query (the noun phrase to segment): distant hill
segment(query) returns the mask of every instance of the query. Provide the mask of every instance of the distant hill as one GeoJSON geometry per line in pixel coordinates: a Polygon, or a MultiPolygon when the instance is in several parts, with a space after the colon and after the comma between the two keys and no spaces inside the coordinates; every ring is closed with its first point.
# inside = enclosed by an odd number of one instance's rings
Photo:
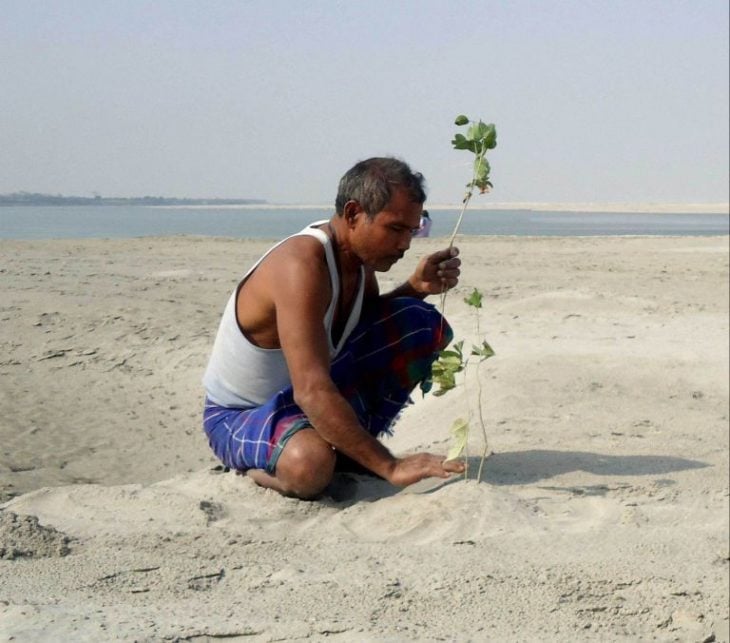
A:
{"type": "Polygon", "coordinates": [[[266,200],[254,199],[222,199],[218,198],[204,199],[198,199],[150,196],[122,198],[118,197],[103,197],[99,196],[89,197],[54,195],[35,193],[20,192],[0,195],[0,206],[40,206],[127,205],[145,205],[150,206],[168,205],[172,206],[179,205],[191,206],[204,205],[249,205],[266,204],[266,200]]]}

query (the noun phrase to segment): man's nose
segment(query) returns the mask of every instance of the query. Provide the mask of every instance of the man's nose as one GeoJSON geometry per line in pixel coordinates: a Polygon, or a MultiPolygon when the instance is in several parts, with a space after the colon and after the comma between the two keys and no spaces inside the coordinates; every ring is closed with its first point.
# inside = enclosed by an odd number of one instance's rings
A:
{"type": "Polygon", "coordinates": [[[410,247],[412,236],[410,230],[406,233],[401,235],[399,239],[398,245],[398,249],[402,252],[407,251],[410,247]]]}

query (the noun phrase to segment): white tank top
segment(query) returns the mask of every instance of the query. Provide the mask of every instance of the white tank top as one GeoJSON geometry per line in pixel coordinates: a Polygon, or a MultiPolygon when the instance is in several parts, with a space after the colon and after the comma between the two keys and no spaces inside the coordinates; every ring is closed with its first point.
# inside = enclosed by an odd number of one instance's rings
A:
{"type": "Polygon", "coordinates": [[[317,220],[298,233],[283,240],[267,251],[248,271],[230,297],[224,310],[207,368],[203,378],[203,384],[209,399],[220,406],[238,408],[247,408],[259,406],[277,392],[292,384],[282,350],[261,348],[251,343],[242,332],[237,322],[236,311],[236,297],[242,285],[264,259],[276,248],[287,240],[297,236],[313,236],[323,244],[332,287],[332,298],[323,319],[331,360],[339,353],[360,317],[364,292],[364,268],[360,267],[360,278],[356,297],[341,337],[336,346],[332,340],[332,328],[336,307],[340,294],[340,281],[331,241],[327,234],[315,227],[327,222],[317,220]]]}

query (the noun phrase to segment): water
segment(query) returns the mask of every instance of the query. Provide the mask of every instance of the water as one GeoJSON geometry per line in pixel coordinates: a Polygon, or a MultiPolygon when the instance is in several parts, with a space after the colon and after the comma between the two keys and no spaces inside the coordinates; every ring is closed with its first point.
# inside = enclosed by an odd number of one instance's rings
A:
{"type": "MultiPolygon", "coordinates": [[[[288,209],[176,208],[160,208],[140,206],[25,206],[21,207],[0,207],[0,238],[21,239],[84,238],[127,238],[145,236],[195,235],[278,239],[299,230],[311,221],[329,218],[332,209],[292,208],[288,209]]],[[[459,233],[469,235],[552,236],[606,236],[629,235],[696,236],[728,235],[729,231],[729,216],[713,214],[639,214],[540,212],[525,210],[484,211],[472,210],[466,213],[459,233]]],[[[431,210],[433,224],[431,236],[449,236],[455,224],[458,210],[431,210]]]]}

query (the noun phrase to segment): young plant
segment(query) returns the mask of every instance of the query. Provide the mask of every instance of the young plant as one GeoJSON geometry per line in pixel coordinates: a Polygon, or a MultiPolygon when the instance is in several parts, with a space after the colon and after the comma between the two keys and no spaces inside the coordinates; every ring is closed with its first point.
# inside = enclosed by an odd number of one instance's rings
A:
{"type": "MultiPolygon", "coordinates": [[[[464,348],[464,340],[457,341],[451,348],[441,351],[438,358],[432,366],[432,383],[439,387],[432,393],[436,396],[441,396],[456,387],[456,374],[464,371],[464,386],[466,386],[468,368],[473,358],[477,361],[474,369],[477,386],[478,417],[482,435],[483,446],[477,480],[481,481],[483,469],[488,453],[488,437],[482,409],[483,392],[480,374],[481,363],[496,354],[485,338],[480,345],[472,344],[470,352],[465,355],[464,348]]],[[[448,460],[455,459],[464,455],[466,463],[465,478],[468,479],[468,455],[467,451],[470,423],[470,419],[457,418],[451,427],[452,443],[446,458],[448,460]]],[[[481,337],[480,318],[480,310],[482,306],[482,294],[475,287],[469,297],[465,298],[464,302],[475,309],[476,331],[477,337],[481,337]]]]}
{"type": "MultiPolygon", "coordinates": [[[[466,134],[456,133],[452,142],[454,149],[468,151],[474,154],[471,180],[466,184],[467,188],[456,224],[449,241],[449,249],[453,246],[454,240],[460,228],[467,207],[476,189],[483,195],[493,187],[489,176],[491,168],[486,158],[487,151],[496,147],[496,128],[494,124],[486,124],[480,120],[475,122],[460,114],[454,121],[457,126],[468,126],[466,134]]],[[[484,444],[477,479],[481,481],[484,464],[488,454],[488,438],[482,412],[482,391],[479,367],[483,361],[494,355],[494,351],[485,339],[480,345],[473,345],[468,356],[464,355],[464,340],[459,340],[450,349],[442,350],[432,368],[432,380],[438,387],[433,395],[440,396],[456,387],[456,374],[466,370],[471,357],[478,358],[475,375],[477,380],[479,420],[484,444]]],[[[459,417],[451,427],[452,445],[447,455],[447,460],[458,458],[464,454],[467,466],[465,470],[465,480],[468,476],[468,456],[466,452],[469,434],[469,421],[459,417]]],[[[482,293],[475,288],[473,292],[463,301],[475,309],[477,337],[481,337],[480,318],[480,310],[482,306],[482,293]]],[[[441,296],[441,310],[445,312],[446,291],[441,296]]],[[[466,386],[466,371],[463,379],[466,386]]]]}
{"type": "Polygon", "coordinates": [[[474,189],[479,189],[480,194],[486,193],[493,187],[489,176],[491,168],[486,158],[487,151],[496,147],[497,141],[496,128],[494,124],[486,124],[480,120],[476,122],[472,121],[465,115],[458,115],[455,120],[456,126],[464,126],[469,125],[466,134],[456,133],[451,143],[455,150],[464,150],[474,153],[472,179],[466,186],[467,190],[462,202],[462,207],[448,246],[451,247],[461,225],[464,213],[473,195],[474,189]]]}

